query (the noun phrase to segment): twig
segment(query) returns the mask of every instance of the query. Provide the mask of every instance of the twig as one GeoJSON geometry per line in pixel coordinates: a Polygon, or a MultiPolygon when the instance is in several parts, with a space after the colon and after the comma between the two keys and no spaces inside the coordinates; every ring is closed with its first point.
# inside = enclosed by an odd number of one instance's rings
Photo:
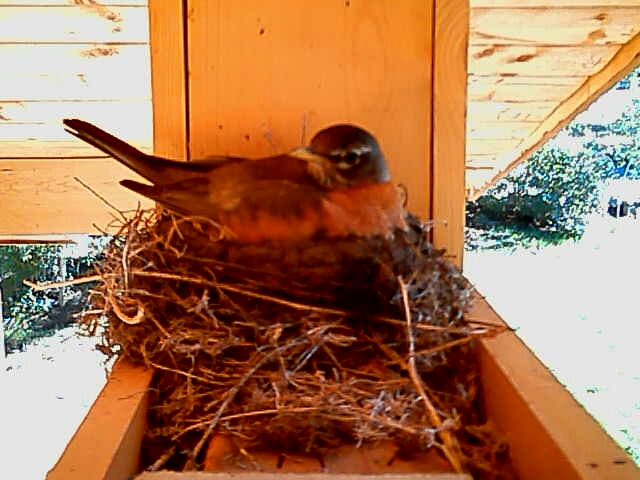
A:
{"type": "Polygon", "coordinates": [[[207,429],[192,451],[190,458],[185,466],[185,470],[193,470],[196,465],[196,459],[213,431],[219,423],[224,412],[229,405],[234,399],[244,384],[250,379],[253,374],[275,355],[291,347],[291,343],[275,349],[262,357],[254,366],[249,369],[231,389],[227,391],[226,397],[209,424],[207,429]]]}
{"type": "Polygon", "coordinates": [[[151,472],[158,471],[168,460],[176,451],[176,447],[177,446],[173,445],[160,457],[150,466],[145,470],[151,472]]]}
{"type": "MultiPolygon", "coordinates": [[[[104,275],[90,275],[92,276],[83,277],[75,279],[60,281],[48,282],[40,282],[36,283],[29,280],[23,280],[24,284],[29,287],[36,291],[41,291],[49,289],[64,287],[98,281],[102,279],[104,275]]],[[[113,277],[118,276],[115,274],[106,274],[106,276],[113,277]]]]}
{"type": "Polygon", "coordinates": [[[85,183],[79,178],[74,176],[73,178],[85,188],[88,190],[105,204],[111,208],[115,211],[122,217],[125,222],[127,217],[124,215],[124,212],[116,207],[91,187],[85,183]]]}
{"type": "Polygon", "coordinates": [[[421,378],[418,373],[415,362],[415,341],[413,331],[412,318],[409,303],[408,295],[406,286],[401,276],[396,277],[401,289],[406,320],[407,339],[409,347],[408,372],[417,391],[425,406],[426,412],[431,422],[436,428],[443,442],[441,449],[451,464],[455,471],[459,473],[463,472],[460,456],[460,449],[457,441],[450,430],[443,429],[443,423],[440,418],[436,409],[430,400],[424,388],[421,378]]]}
{"type": "MultiPolygon", "coordinates": [[[[228,284],[218,283],[201,278],[161,272],[134,270],[130,274],[142,276],[175,280],[209,286],[222,290],[232,292],[275,303],[299,310],[304,310],[319,313],[346,316],[355,315],[355,313],[346,310],[314,306],[302,303],[295,302],[272,296],[244,289],[228,284]]],[[[423,324],[418,324],[413,326],[420,330],[459,333],[468,333],[469,328],[454,328],[423,324]]],[[[372,315],[373,319],[382,321],[387,323],[398,324],[402,322],[400,320],[388,317],[372,315]]]]}

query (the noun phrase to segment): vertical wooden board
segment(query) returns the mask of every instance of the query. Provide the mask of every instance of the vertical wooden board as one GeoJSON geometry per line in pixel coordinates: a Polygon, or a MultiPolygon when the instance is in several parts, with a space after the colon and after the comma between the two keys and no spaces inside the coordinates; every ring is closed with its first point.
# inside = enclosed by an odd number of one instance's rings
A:
{"type": "Polygon", "coordinates": [[[154,152],[158,155],[178,159],[188,159],[187,146],[186,75],[185,67],[184,16],[182,0],[149,0],[149,10],[151,57],[151,70],[153,105],[154,152]]]}
{"type": "Polygon", "coordinates": [[[433,240],[436,248],[445,248],[454,263],[461,268],[464,243],[465,174],[466,89],[467,81],[466,71],[469,15],[468,0],[435,0],[435,18],[433,112],[433,179],[432,216],[436,221],[433,232],[433,240]]]}
{"type": "Polygon", "coordinates": [[[365,2],[361,0],[332,0],[310,3],[293,0],[275,0],[267,2],[258,0],[190,0],[188,14],[190,148],[192,157],[220,154],[262,156],[288,150],[305,142],[319,129],[333,123],[348,122],[363,126],[377,136],[390,163],[395,180],[408,186],[410,208],[423,217],[429,212],[429,165],[432,2],[414,0],[365,2]]]}

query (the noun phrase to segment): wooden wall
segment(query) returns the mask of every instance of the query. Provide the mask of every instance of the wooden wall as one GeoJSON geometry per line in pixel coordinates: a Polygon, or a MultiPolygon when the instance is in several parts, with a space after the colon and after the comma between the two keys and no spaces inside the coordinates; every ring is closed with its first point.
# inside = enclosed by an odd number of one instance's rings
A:
{"type": "Polygon", "coordinates": [[[117,0],[101,1],[99,6],[87,0],[7,0],[0,3],[0,137],[0,234],[96,232],[91,223],[103,226],[111,219],[109,208],[73,178],[79,178],[121,209],[135,207],[138,199],[117,185],[116,179],[123,177],[127,172],[91,147],[75,140],[62,129],[60,119],[67,117],[78,117],[96,122],[147,150],[151,149],[152,127],[147,8],[144,0],[117,0]]]}
{"type": "Polygon", "coordinates": [[[134,207],[134,199],[115,183],[130,174],[62,131],[59,119],[73,115],[95,122],[143,148],[149,148],[151,107],[155,118],[154,148],[161,155],[185,159],[215,154],[262,156],[285,151],[308,141],[315,131],[335,122],[357,123],[376,134],[388,158],[394,178],[409,190],[409,208],[426,219],[434,217],[434,241],[460,259],[464,205],[464,155],[465,73],[468,18],[467,0],[419,0],[326,0],[313,6],[297,0],[151,0],[149,12],[141,0],[103,2],[101,7],[88,0],[13,1],[0,8],[0,59],[20,66],[8,74],[0,73],[0,85],[12,85],[6,100],[0,99],[0,160],[5,181],[0,181],[0,198],[7,198],[7,215],[0,225],[0,234],[77,232],[89,230],[91,221],[103,226],[109,210],[75,181],[76,175],[120,208],[134,207]],[[147,14],[149,18],[153,68],[149,69],[147,14]],[[155,92],[153,106],[149,103],[149,77],[155,92]]]}

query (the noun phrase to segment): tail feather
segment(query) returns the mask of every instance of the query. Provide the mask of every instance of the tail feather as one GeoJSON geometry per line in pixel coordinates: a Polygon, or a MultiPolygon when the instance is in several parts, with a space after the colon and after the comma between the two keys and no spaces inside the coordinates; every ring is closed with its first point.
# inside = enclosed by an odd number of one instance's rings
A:
{"type": "Polygon", "coordinates": [[[77,119],[63,119],[66,131],[111,156],[143,177],[155,184],[160,184],[178,181],[191,177],[199,173],[205,173],[229,163],[243,161],[243,159],[230,157],[211,157],[201,161],[188,162],[165,159],[160,157],[148,155],[96,126],[88,122],[77,119]]]}
{"type": "Polygon", "coordinates": [[[77,119],[64,119],[63,122],[66,131],[113,157],[143,177],[153,182],[158,178],[159,172],[158,166],[154,164],[154,158],[144,153],[127,143],[121,140],[96,126],[88,122],[77,119]]]}
{"type": "Polygon", "coordinates": [[[190,213],[190,211],[182,206],[179,202],[172,201],[162,194],[163,188],[162,186],[153,186],[126,179],[119,182],[122,186],[159,203],[168,208],[178,213],[186,215],[190,213]]]}

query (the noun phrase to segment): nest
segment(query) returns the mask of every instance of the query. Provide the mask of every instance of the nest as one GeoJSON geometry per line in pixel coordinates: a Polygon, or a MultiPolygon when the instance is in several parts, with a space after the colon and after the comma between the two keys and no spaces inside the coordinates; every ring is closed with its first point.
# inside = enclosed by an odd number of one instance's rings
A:
{"type": "Polygon", "coordinates": [[[240,245],[226,239],[228,232],[207,219],[147,211],[128,219],[105,253],[100,270],[101,281],[92,294],[92,308],[81,320],[90,331],[102,330],[102,351],[156,369],[143,458],[153,468],[191,469],[200,466],[207,443],[217,434],[227,435],[244,451],[267,446],[278,453],[304,452],[320,455],[340,445],[392,441],[404,452],[422,452],[435,448],[452,464],[452,469],[469,471],[481,478],[508,478],[504,473],[505,447],[483,424],[478,392],[480,384],[473,342],[479,336],[496,334],[498,328],[469,324],[463,317],[471,302],[471,288],[461,274],[428,241],[428,227],[409,214],[409,232],[397,232],[393,238],[315,239],[307,242],[240,245]]]}

